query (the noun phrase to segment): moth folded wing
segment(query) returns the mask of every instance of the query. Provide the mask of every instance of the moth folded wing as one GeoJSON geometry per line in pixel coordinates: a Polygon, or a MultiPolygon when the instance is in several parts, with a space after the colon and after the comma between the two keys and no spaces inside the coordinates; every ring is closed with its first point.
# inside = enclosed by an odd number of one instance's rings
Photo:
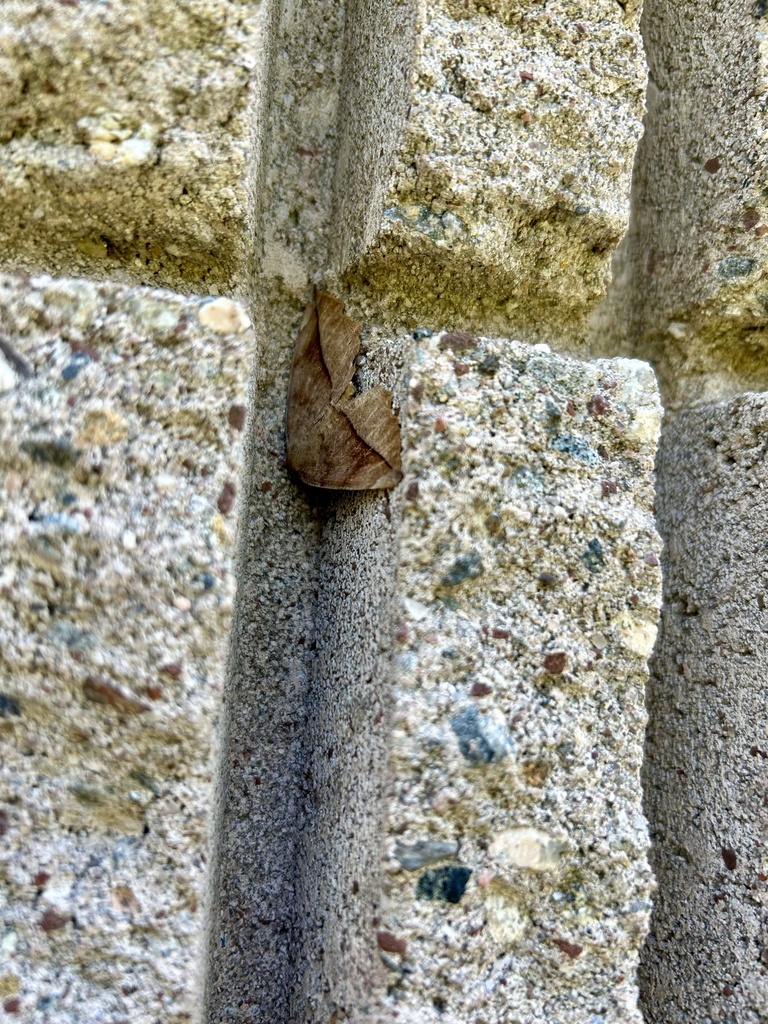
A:
{"type": "Polygon", "coordinates": [[[301,476],[300,465],[305,461],[307,448],[311,445],[316,427],[322,420],[330,404],[331,394],[331,381],[323,361],[319,341],[317,307],[313,301],[306,308],[304,321],[299,334],[294,352],[289,378],[286,421],[287,449],[286,455],[288,466],[301,476]]]}
{"type": "Polygon", "coordinates": [[[346,415],[354,431],[364,444],[379,456],[382,462],[380,482],[369,486],[382,487],[393,487],[402,479],[401,450],[401,435],[399,422],[392,409],[392,394],[384,388],[378,386],[370,390],[348,398],[343,396],[336,404],[336,408],[346,415]]]}
{"type": "Polygon", "coordinates": [[[365,490],[392,487],[401,479],[402,474],[392,468],[380,454],[364,442],[353,427],[348,417],[340,410],[329,405],[320,422],[315,423],[312,430],[301,435],[301,445],[289,445],[289,466],[305,484],[319,488],[345,490],[365,490]]]}
{"type": "Polygon", "coordinates": [[[316,296],[316,304],[321,355],[331,382],[332,392],[331,401],[335,404],[343,394],[351,380],[355,369],[355,359],[360,349],[361,325],[348,317],[344,312],[344,304],[327,293],[317,291],[316,296]]]}

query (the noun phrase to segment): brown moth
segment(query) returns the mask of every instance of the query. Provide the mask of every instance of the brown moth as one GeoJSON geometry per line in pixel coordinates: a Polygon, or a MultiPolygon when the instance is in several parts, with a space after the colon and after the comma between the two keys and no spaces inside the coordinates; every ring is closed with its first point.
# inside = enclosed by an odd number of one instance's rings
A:
{"type": "Polygon", "coordinates": [[[287,462],[289,467],[305,484],[326,489],[362,490],[394,487],[402,478],[400,427],[392,408],[392,393],[379,386],[357,395],[352,380],[360,344],[360,325],[345,315],[343,304],[326,293],[317,291],[307,308],[294,353],[289,380],[287,422],[287,462]]]}

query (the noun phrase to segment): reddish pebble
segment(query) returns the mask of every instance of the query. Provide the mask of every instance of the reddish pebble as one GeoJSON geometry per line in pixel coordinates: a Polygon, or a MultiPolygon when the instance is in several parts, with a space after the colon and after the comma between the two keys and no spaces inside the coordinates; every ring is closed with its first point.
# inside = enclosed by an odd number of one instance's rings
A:
{"type": "Polygon", "coordinates": [[[273,488],[272,482],[268,481],[264,481],[261,486],[261,491],[264,493],[269,493],[273,488]]]}
{"type": "Polygon", "coordinates": [[[17,997],[13,997],[4,1001],[3,1006],[5,1013],[14,1014],[20,1012],[21,1006],[21,1000],[17,997]]]}
{"type": "Polygon", "coordinates": [[[461,376],[465,375],[469,372],[469,368],[468,364],[462,363],[456,363],[454,367],[454,372],[456,376],[461,376]]]}
{"type": "Polygon", "coordinates": [[[217,504],[218,510],[224,515],[228,514],[234,506],[236,495],[236,486],[230,481],[226,481],[218,497],[217,504]]]}
{"type": "Polygon", "coordinates": [[[618,483],[612,480],[603,480],[601,483],[601,490],[603,498],[617,493],[619,488],[618,483]]]}
{"type": "Polygon", "coordinates": [[[246,409],[245,405],[239,404],[234,404],[229,408],[228,415],[228,421],[230,426],[239,431],[243,430],[246,420],[246,409]]]}
{"type": "Polygon", "coordinates": [[[71,915],[63,913],[53,908],[49,908],[43,915],[40,922],[41,928],[47,932],[58,930],[66,926],[71,921],[71,915]]]}
{"type": "Polygon", "coordinates": [[[492,637],[498,639],[508,639],[510,634],[508,630],[504,628],[500,627],[494,627],[491,632],[492,637]]]}
{"type": "Polygon", "coordinates": [[[554,939],[554,944],[567,956],[571,959],[576,959],[583,951],[583,946],[560,939],[554,939]]]}
{"type": "Polygon", "coordinates": [[[548,653],[544,659],[544,667],[547,672],[552,675],[559,675],[565,670],[567,663],[567,654],[561,651],[548,653]]]}
{"type": "Polygon", "coordinates": [[[659,566],[659,559],[655,552],[646,552],[643,557],[643,560],[646,565],[653,566],[659,566]]]}
{"type": "Polygon", "coordinates": [[[717,172],[721,166],[721,162],[718,157],[714,157],[707,160],[704,165],[704,168],[708,173],[713,174],[717,172]]]}
{"type": "Polygon", "coordinates": [[[749,231],[756,227],[760,220],[760,217],[757,211],[753,209],[747,209],[742,215],[742,220],[745,230],[749,231]]]}
{"type": "Polygon", "coordinates": [[[411,481],[408,485],[405,496],[407,501],[416,501],[419,496],[419,483],[416,481],[411,481]]]}
{"type": "Polygon", "coordinates": [[[91,677],[87,677],[83,684],[83,694],[89,700],[95,703],[114,706],[126,712],[139,713],[149,710],[147,705],[129,692],[125,692],[108,681],[91,677]]]}
{"type": "Polygon", "coordinates": [[[392,953],[403,954],[407,948],[406,940],[398,938],[390,932],[386,931],[377,931],[377,943],[382,950],[392,953]]]}
{"type": "Polygon", "coordinates": [[[481,682],[474,682],[470,691],[470,695],[474,697],[483,697],[493,693],[492,688],[489,684],[481,682]]]}
{"type": "Polygon", "coordinates": [[[602,394],[595,393],[588,404],[588,412],[595,417],[605,416],[610,410],[610,402],[602,394]]]}
{"type": "Polygon", "coordinates": [[[182,673],[183,667],[181,662],[176,662],[172,663],[166,663],[160,666],[159,671],[168,676],[175,679],[180,677],[182,673]]]}
{"type": "Polygon", "coordinates": [[[439,415],[435,421],[434,428],[436,432],[441,433],[445,431],[447,426],[445,418],[439,415]]]}
{"type": "Polygon", "coordinates": [[[44,870],[40,870],[35,874],[34,879],[34,883],[37,888],[43,888],[50,877],[50,874],[44,870]]]}
{"type": "Polygon", "coordinates": [[[534,75],[532,71],[524,69],[519,72],[520,78],[523,81],[534,81],[534,75]]]}
{"type": "Polygon", "coordinates": [[[450,332],[443,335],[438,346],[442,352],[449,349],[457,353],[467,351],[477,345],[479,339],[472,335],[466,332],[450,332]]]}
{"type": "Polygon", "coordinates": [[[730,871],[736,870],[737,865],[737,856],[734,850],[730,848],[722,848],[721,852],[726,868],[730,871]]]}
{"type": "Polygon", "coordinates": [[[147,686],[146,693],[148,698],[154,701],[161,699],[163,694],[163,689],[161,685],[157,684],[150,684],[147,686]]]}

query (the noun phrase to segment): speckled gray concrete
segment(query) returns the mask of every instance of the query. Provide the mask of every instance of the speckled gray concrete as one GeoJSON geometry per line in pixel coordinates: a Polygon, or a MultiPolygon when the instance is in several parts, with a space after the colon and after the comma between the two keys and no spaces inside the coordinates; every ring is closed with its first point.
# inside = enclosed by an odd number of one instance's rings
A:
{"type": "MultiPolygon", "coordinates": [[[[616,51],[609,40],[585,42],[591,54],[568,64],[568,44],[540,24],[507,26],[504,11],[465,19],[436,6],[418,11],[399,3],[355,0],[345,8],[319,0],[274,6],[264,42],[270,67],[264,120],[258,125],[263,178],[257,191],[259,252],[252,305],[264,355],[259,376],[230,694],[232,727],[225,773],[220,877],[213,917],[206,1010],[212,1022],[324,1022],[369,1012],[388,971],[374,965],[380,920],[379,860],[390,681],[387,666],[391,585],[397,566],[391,534],[401,502],[374,496],[338,499],[297,492],[283,468],[284,390],[291,349],[310,285],[319,282],[346,301],[350,315],[363,321],[367,366],[387,369],[393,338],[420,325],[424,307],[438,324],[497,323],[535,334],[564,311],[551,337],[573,337],[605,286],[608,253],[618,241],[627,217],[627,171],[639,130],[642,78],[634,9],[602,6],[596,20],[629,26],[616,51]],[[427,61],[437,69],[446,51],[482,70],[482,61],[514,43],[517,28],[525,40],[514,51],[538,59],[533,68],[603,81],[587,65],[610,51],[624,76],[608,99],[583,105],[584,124],[561,131],[539,124],[557,111],[515,67],[504,69],[504,95],[496,110],[469,111],[454,134],[451,124],[464,102],[440,87],[415,81],[427,61]],[[382,212],[403,200],[404,209],[415,203],[409,169],[426,160],[411,125],[433,117],[438,147],[462,184],[467,219],[502,228],[504,216],[515,220],[511,237],[457,238],[430,234],[382,212]],[[500,131],[499,152],[515,151],[519,140],[509,118],[511,106],[536,96],[531,125],[520,120],[520,138],[544,148],[533,210],[525,206],[529,172],[504,166],[517,191],[490,187],[483,147],[489,135],[500,131]],[[560,209],[563,153],[584,169],[577,190],[597,199],[589,212],[560,209]],[[547,252],[556,250],[562,286],[554,301],[536,303],[547,252]],[[611,139],[604,164],[589,154],[606,130],[611,139]],[[472,45],[459,42],[461,28],[472,29],[472,45]],[[429,57],[419,51],[422,38],[431,40],[429,57]],[[597,114],[604,128],[589,138],[597,114]]],[[[430,178],[428,229],[447,211],[430,178]]]]}
{"type": "Polygon", "coordinates": [[[51,278],[0,278],[0,734],[2,749],[0,808],[2,911],[0,993],[6,1012],[36,1024],[82,1024],[87,1021],[179,1024],[197,1018],[214,761],[234,592],[233,554],[247,383],[255,341],[242,309],[228,299],[190,299],[170,293],[51,278]]]}
{"type": "Polygon", "coordinates": [[[187,4],[126,0],[117,4],[67,2],[41,5],[31,0],[5,1],[0,39],[0,244],[5,267],[153,283],[187,292],[237,291],[251,252],[249,184],[256,85],[260,69],[259,3],[208,0],[187,4]]]}
{"type": "Polygon", "coordinates": [[[765,669],[768,658],[768,587],[766,565],[768,526],[766,443],[768,436],[768,395],[749,394],[728,402],[685,411],[666,426],[659,455],[658,523],[667,538],[664,613],[649,689],[650,722],[644,776],[648,813],[653,826],[653,862],[659,882],[651,935],[642,960],[644,1010],[647,1021],[756,1024],[766,1019],[768,996],[766,909],[768,905],[768,861],[764,842],[768,821],[765,792],[768,734],[765,669]]]}
{"type": "Polygon", "coordinates": [[[660,596],[659,541],[652,516],[654,455],[661,415],[655,380],[647,364],[622,359],[581,363],[513,342],[442,335],[420,341],[414,356],[404,486],[406,498],[398,579],[403,605],[395,672],[395,701],[386,893],[380,914],[378,940],[387,973],[387,993],[371,1020],[432,1024],[502,1024],[511,1020],[639,1024],[635,967],[648,922],[652,881],[646,858],[648,840],[640,793],[646,663],[655,639],[660,596]]]}

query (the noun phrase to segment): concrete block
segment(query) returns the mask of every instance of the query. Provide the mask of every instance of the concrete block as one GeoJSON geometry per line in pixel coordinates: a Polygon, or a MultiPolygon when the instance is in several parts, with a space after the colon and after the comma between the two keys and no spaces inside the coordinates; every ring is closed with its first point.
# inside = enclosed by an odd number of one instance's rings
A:
{"type": "Polygon", "coordinates": [[[714,8],[707,0],[695,0],[684,7],[657,0],[644,3],[643,24],[649,70],[646,131],[640,144],[633,182],[633,213],[628,234],[614,265],[615,285],[597,326],[602,352],[623,351],[654,362],[668,409],[720,401],[743,392],[768,390],[765,332],[768,325],[768,265],[765,260],[768,225],[765,106],[768,83],[768,38],[763,1],[714,8]]]}
{"type": "Polygon", "coordinates": [[[254,337],[243,310],[229,299],[187,298],[173,293],[46,277],[2,277],[0,285],[0,731],[2,741],[0,890],[2,902],[0,993],[6,1012],[31,1022],[174,1022],[198,1019],[205,889],[214,797],[215,755],[234,591],[233,559],[247,383],[254,337]]]}
{"type": "Polygon", "coordinates": [[[659,538],[653,524],[653,463],[661,412],[653,374],[647,364],[621,359],[582,363],[551,354],[548,348],[448,333],[419,341],[411,380],[399,573],[403,617],[398,628],[385,891],[376,931],[388,989],[372,1019],[423,1024],[604,1021],[640,1024],[635,969],[647,926],[652,885],[640,787],[648,658],[654,644],[660,598],[659,538]]]}
{"type": "Polygon", "coordinates": [[[26,0],[14,0],[4,6],[0,43],[0,237],[6,266],[156,283],[183,291],[232,290],[241,280],[251,250],[248,199],[251,144],[251,83],[258,65],[257,4],[213,0],[192,4],[145,3],[138,0],[112,5],[70,2],[45,6],[26,0]]]}
{"type": "MultiPolygon", "coordinates": [[[[513,327],[525,337],[583,339],[588,316],[606,291],[611,255],[627,228],[629,179],[642,123],[645,68],[636,5],[597,0],[575,16],[569,3],[436,2],[422,10],[408,93],[401,112],[359,84],[356,96],[342,104],[352,115],[339,123],[342,141],[334,229],[341,239],[335,257],[338,269],[364,288],[372,289],[385,310],[405,313],[428,326],[451,324],[485,330],[513,327]],[[381,124],[399,117],[399,144],[377,173],[367,152],[369,136],[381,140],[380,154],[388,153],[390,133],[381,124]]],[[[386,67],[396,95],[401,87],[401,39],[375,40],[356,57],[375,79],[386,67]]]]}
{"type": "Polygon", "coordinates": [[[765,911],[768,870],[764,839],[768,825],[765,790],[768,737],[765,673],[768,658],[767,485],[768,394],[747,394],[732,400],[682,412],[666,425],[659,453],[658,515],[666,546],[664,609],[648,692],[650,720],[644,776],[647,810],[654,837],[652,860],[659,882],[650,937],[641,959],[645,1018],[648,1022],[726,1020],[755,1024],[765,1019],[768,997],[765,911]]]}

